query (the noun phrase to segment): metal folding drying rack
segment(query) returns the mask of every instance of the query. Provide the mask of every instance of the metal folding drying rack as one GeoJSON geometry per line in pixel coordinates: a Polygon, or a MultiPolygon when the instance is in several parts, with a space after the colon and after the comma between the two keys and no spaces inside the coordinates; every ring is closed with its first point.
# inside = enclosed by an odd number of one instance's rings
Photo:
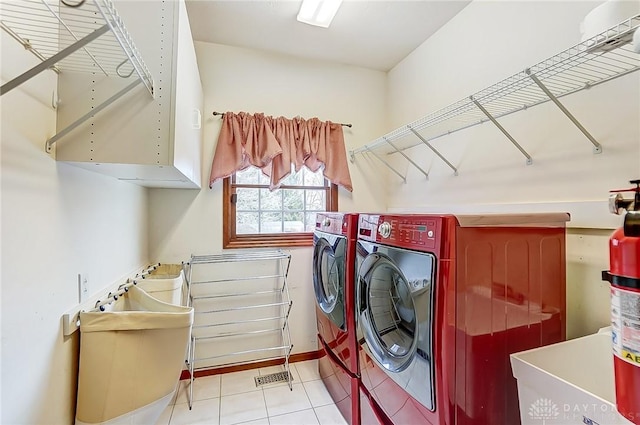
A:
{"type": "Polygon", "coordinates": [[[131,83],[102,103],[96,106],[45,142],[48,151],[56,141],[142,83],[153,97],[153,79],[126,29],[122,20],[110,0],[75,0],[64,4],[58,0],[0,1],[0,27],[8,34],[42,62],[4,84],[0,88],[1,96],[47,69],[51,69],[58,73],[68,71],[111,76],[126,79],[132,76],[136,77],[131,83]]]}
{"type": "MultiPolygon", "coordinates": [[[[193,403],[194,372],[198,369],[194,364],[199,361],[210,360],[227,357],[239,356],[252,353],[277,353],[269,358],[260,358],[256,361],[275,360],[284,358],[284,366],[289,388],[292,389],[291,376],[289,366],[289,359],[293,347],[288,324],[288,319],[292,306],[287,283],[287,277],[291,259],[291,255],[281,250],[273,251],[255,251],[236,253],[226,253],[215,255],[192,255],[188,267],[187,281],[188,289],[188,304],[194,308],[195,316],[215,313],[236,311],[240,312],[271,307],[280,308],[281,315],[273,317],[264,317],[211,324],[199,325],[194,324],[188,354],[188,369],[190,373],[190,384],[188,401],[190,410],[193,403]],[[201,341],[246,335],[251,336],[268,333],[279,333],[281,343],[277,345],[198,358],[196,356],[196,342],[201,341]],[[277,261],[278,271],[275,275],[249,275],[235,276],[231,278],[221,278],[217,276],[211,279],[192,281],[193,269],[205,264],[211,264],[253,262],[259,261],[277,261]],[[221,294],[205,294],[193,295],[192,288],[199,286],[231,284],[235,282],[254,280],[264,280],[271,281],[275,279],[281,279],[281,284],[279,288],[253,292],[240,292],[226,291],[221,294]],[[246,296],[265,295],[272,294],[279,298],[279,302],[252,305],[230,308],[224,306],[225,300],[246,296]],[[202,328],[212,329],[221,326],[240,326],[251,322],[268,324],[270,327],[258,330],[231,332],[224,332],[211,336],[197,336],[198,330],[202,328]],[[211,300],[220,301],[222,305],[212,310],[199,310],[196,303],[200,300],[211,300]]],[[[227,366],[245,363],[232,361],[220,366],[227,366]]]]}
{"type": "Polygon", "coordinates": [[[528,165],[532,164],[532,157],[497,120],[503,117],[549,101],[553,102],[592,144],[594,153],[602,153],[602,146],[558,99],[631,73],[640,70],[640,54],[633,51],[631,44],[634,33],[640,26],[640,13],[577,45],[453,104],[395,130],[357,149],[350,151],[350,160],[354,163],[356,154],[371,154],[406,182],[406,177],[384,159],[380,153],[401,155],[428,178],[428,173],[404,152],[408,149],[424,144],[458,175],[458,170],[429,142],[442,137],[487,122],[491,121],[524,156],[528,165]]]}

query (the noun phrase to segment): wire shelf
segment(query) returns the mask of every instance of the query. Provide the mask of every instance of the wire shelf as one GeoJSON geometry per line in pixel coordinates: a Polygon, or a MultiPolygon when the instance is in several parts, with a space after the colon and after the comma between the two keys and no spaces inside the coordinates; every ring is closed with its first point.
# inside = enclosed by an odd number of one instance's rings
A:
{"type": "MultiPolygon", "coordinates": [[[[353,155],[383,149],[389,153],[396,153],[425,143],[432,149],[428,142],[443,136],[490,121],[503,117],[528,108],[560,98],[631,73],[640,69],[640,55],[634,52],[630,44],[634,31],[640,27],[640,13],[577,45],[453,104],[401,127],[351,152],[351,161],[355,160],[353,155]],[[416,137],[403,141],[402,146],[396,146],[392,142],[412,134],[416,137]],[[541,86],[547,87],[548,94],[541,86]]],[[[530,157],[513,141],[530,162],[530,157]]],[[[599,149],[597,141],[591,141],[599,149]]],[[[576,121],[570,117],[575,124],[580,127],[576,121]]],[[[442,159],[446,161],[438,152],[434,150],[442,159]]],[[[454,167],[447,162],[447,164],[456,171],[454,167]]]]}
{"type": "Polygon", "coordinates": [[[77,7],[69,7],[62,4],[57,0],[0,1],[1,28],[44,62],[50,59],[75,43],[105,29],[105,33],[61,59],[55,65],[59,70],[87,73],[98,73],[102,75],[126,78],[135,73],[153,96],[153,79],[139,52],[135,46],[120,17],[110,0],[86,0],[77,7]]]}

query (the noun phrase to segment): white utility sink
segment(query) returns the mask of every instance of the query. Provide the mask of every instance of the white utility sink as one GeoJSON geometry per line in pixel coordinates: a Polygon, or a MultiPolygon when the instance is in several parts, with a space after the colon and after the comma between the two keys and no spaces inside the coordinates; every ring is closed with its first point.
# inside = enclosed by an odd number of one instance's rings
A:
{"type": "Polygon", "coordinates": [[[596,334],[518,353],[511,354],[511,363],[514,376],[517,380],[521,421],[522,425],[634,425],[618,413],[615,407],[615,394],[611,334],[608,328],[596,334]]]}

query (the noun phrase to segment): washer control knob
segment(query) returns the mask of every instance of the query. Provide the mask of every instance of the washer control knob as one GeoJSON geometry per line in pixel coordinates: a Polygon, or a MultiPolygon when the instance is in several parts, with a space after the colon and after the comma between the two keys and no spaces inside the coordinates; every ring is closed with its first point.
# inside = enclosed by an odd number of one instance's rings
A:
{"type": "Polygon", "coordinates": [[[328,217],[323,220],[322,225],[326,227],[330,226],[331,223],[330,218],[329,219],[328,217]]]}
{"type": "Polygon", "coordinates": [[[391,224],[387,222],[384,222],[379,225],[378,230],[379,234],[384,238],[388,238],[391,234],[392,228],[391,224]]]}
{"type": "Polygon", "coordinates": [[[427,235],[429,238],[433,238],[434,234],[433,230],[429,230],[427,233],[427,235]]]}

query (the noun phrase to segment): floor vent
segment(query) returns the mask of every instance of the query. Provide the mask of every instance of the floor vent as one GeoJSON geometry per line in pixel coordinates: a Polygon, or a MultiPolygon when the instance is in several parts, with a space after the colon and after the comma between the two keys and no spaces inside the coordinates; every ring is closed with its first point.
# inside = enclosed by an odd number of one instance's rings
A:
{"type": "Polygon", "coordinates": [[[254,378],[255,380],[256,386],[259,386],[273,383],[282,382],[288,382],[289,378],[293,381],[293,377],[288,372],[284,371],[283,372],[279,372],[263,376],[259,376],[254,378]]]}

